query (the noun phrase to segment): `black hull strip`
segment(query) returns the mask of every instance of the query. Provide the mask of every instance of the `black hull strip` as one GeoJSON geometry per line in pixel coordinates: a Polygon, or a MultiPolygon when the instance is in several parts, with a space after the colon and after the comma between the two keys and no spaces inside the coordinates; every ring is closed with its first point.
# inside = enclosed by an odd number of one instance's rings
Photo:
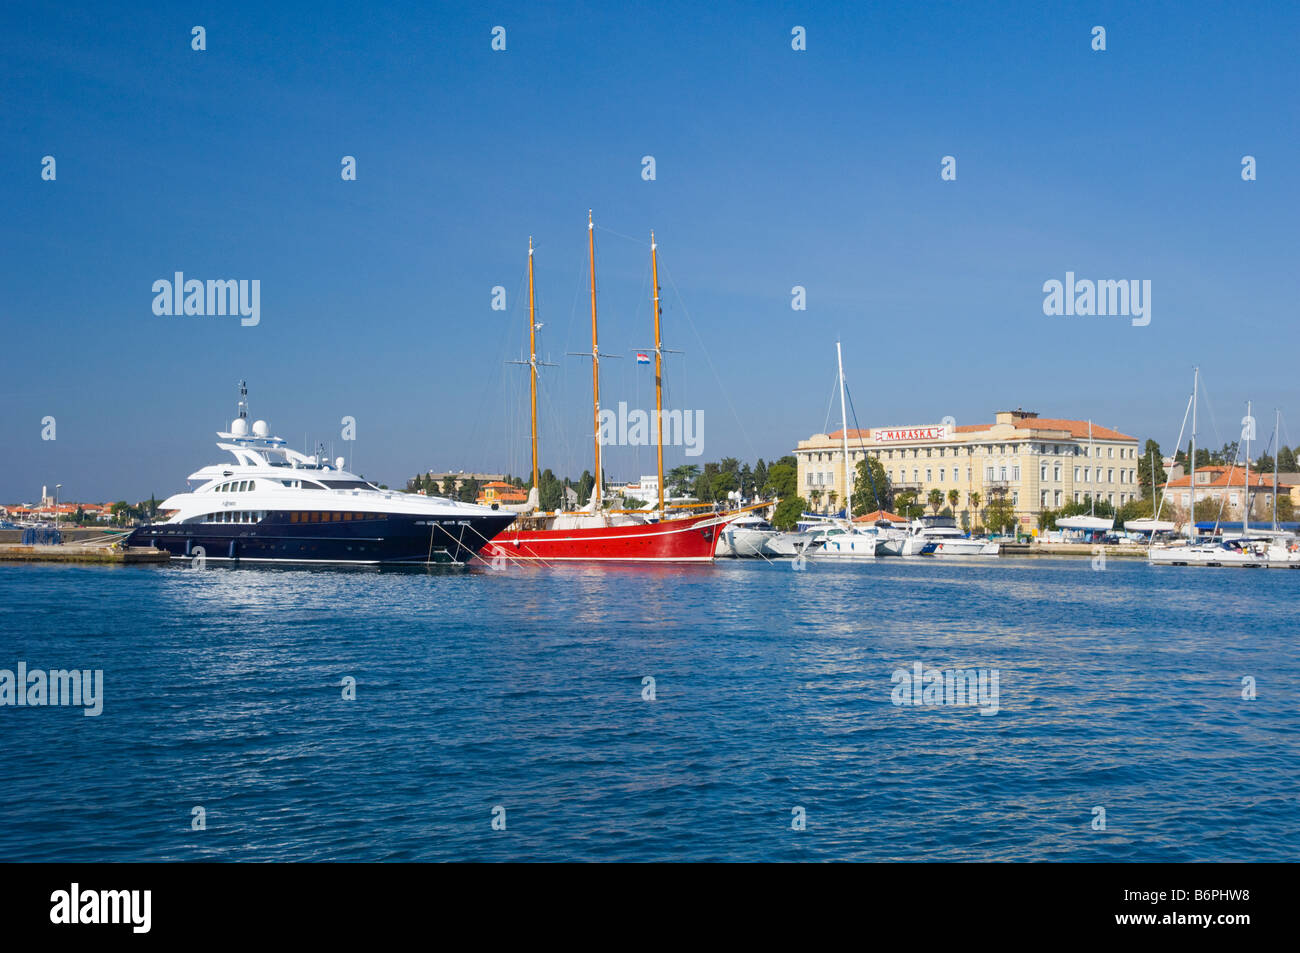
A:
{"type": "Polygon", "coordinates": [[[483,546],[513,521],[513,514],[469,517],[457,520],[391,516],[354,522],[289,523],[274,512],[258,524],[183,523],[146,525],[135,529],[127,541],[130,546],[151,546],[167,551],[173,558],[224,562],[387,565],[451,565],[469,563],[483,546]]]}

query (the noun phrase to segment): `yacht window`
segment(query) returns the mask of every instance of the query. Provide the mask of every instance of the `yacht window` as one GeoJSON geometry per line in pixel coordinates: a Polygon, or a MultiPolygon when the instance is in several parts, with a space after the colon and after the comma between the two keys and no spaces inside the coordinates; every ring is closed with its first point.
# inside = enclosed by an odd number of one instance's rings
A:
{"type": "Polygon", "coordinates": [[[323,482],[326,487],[332,489],[376,489],[374,486],[363,480],[324,480],[323,482]]]}

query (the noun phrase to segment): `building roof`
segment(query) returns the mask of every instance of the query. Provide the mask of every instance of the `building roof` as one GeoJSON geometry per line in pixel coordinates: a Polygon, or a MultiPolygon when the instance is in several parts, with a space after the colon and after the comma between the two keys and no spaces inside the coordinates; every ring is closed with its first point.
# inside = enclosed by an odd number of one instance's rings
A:
{"type": "MultiPolygon", "coordinates": [[[[1197,475],[1209,473],[1214,475],[1211,480],[1203,482],[1199,480],[1195,485],[1197,489],[1213,488],[1246,487],[1245,467],[1213,465],[1197,468],[1197,475]]],[[[1250,475],[1250,487],[1273,489],[1272,473],[1262,474],[1252,471],[1250,475]]],[[[1190,473],[1163,484],[1166,489],[1188,488],[1192,485],[1190,473]]]]}
{"type": "Polygon", "coordinates": [[[853,522],[869,522],[873,523],[882,520],[898,523],[906,523],[908,520],[896,514],[881,510],[877,510],[854,518],[853,522]]]}
{"type": "MultiPolygon", "coordinates": [[[[1017,419],[1012,423],[1018,429],[1041,430],[1059,430],[1068,432],[1072,437],[1086,439],[1089,434],[1089,422],[1085,421],[1051,418],[1030,418],[1028,419],[1017,419]]],[[[1107,427],[1100,426],[1094,422],[1090,427],[1094,439],[1131,441],[1138,439],[1107,427]]]]}
{"type": "MultiPolygon", "coordinates": [[[[1075,420],[1060,418],[1020,417],[1013,414],[1010,426],[1020,430],[1039,431],[1064,431],[1073,439],[1087,439],[1089,432],[1089,422],[1085,420],[1075,420]]],[[[1099,440],[1112,440],[1135,441],[1137,438],[1095,423],[1091,424],[1092,438],[1099,440]]],[[[994,427],[1007,425],[996,423],[969,425],[958,425],[949,429],[959,434],[970,434],[991,431],[994,427]]],[[[872,438],[872,430],[849,428],[848,435],[849,441],[866,441],[872,438]]],[[[844,432],[842,428],[828,435],[832,440],[842,440],[844,432]]]]}

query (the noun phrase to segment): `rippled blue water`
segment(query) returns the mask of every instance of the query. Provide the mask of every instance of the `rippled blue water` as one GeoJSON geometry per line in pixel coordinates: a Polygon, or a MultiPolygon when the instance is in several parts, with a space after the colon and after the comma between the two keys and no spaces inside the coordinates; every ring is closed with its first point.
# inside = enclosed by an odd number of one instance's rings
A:
{"type": "Polygon", "coordinates": [[[103,668],[106,700],[99,718],[66,708],[1,708],[0,860],[860,859],[1297,860],[1300,675],[1293,612],[1300,572],[1161,568],[1113,560],[1099,573],[1085,560],[1005,559],[956,565],[927,560],[840,566],[721,562],[712,567],[512,568],[502,573],[0,566],[0,668],[103,668]],[[913,664],[1000,670],[1000,711],[892,705],[891,672],[913,664]],[[191,830],[193,806],[206,808],[207,830],[191,830]],[[656,678],[657,701],[642,701],[644,675],[656,678]],[[342,700],[343,676],[357,679],[356,701],[342,700]],[[807,830],[792,830],[792,807],[805,808],[807,830]],[[491,829],[494,806],[506,808],[506,831],[491,829]],[[1245,675],[1257,679],[1258,698],[1242,700],[1245,675]],[[1092,830],[1095,806],[1106,808],[1106,831],[1092,830]]]}

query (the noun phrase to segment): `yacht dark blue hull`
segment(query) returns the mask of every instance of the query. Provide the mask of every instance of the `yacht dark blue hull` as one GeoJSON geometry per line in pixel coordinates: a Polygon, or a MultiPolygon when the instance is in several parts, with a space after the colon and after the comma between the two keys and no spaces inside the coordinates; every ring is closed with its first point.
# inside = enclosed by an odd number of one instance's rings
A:
{"type": "Polygon", "coordinates": [[[151,546],[168,551],[173,558],[244,562],[361,564],[464,564],[472,560],[487,543],[513,521],[514,513],[469,516],[457,518],[399,514],[269,512],[257,523],[228,523],[196,522],[151,524],[135,528],[127,542],[133,546],[151,546]],[[301,516],[317,516],[317,520],[299,521],[301,516]]]}

